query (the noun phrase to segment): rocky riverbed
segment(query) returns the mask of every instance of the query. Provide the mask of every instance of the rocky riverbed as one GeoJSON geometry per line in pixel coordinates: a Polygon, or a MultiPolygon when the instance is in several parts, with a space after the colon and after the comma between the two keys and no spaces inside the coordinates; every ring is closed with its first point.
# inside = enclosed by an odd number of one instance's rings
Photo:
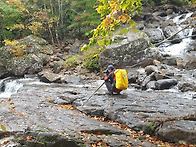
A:
{"type": "Polygon", "coordinates": [[[137,23],[137,27],[133,30],[129,28],[125,29],[128,33],[122,34],[117,31],[114,37],[117,41],[106,49],[100,56],[99,66],[104,69],[107,64],[114,64],[116,68],[126,68],[129,80],[129,88],[121,93],[121,95],[108,95],[105,85],[91,97],[88,101],[88,99],[103,82],[102,71],[89,73],[83,68],[79,66],[73,69],[68,70],[62,68],[62,62],[66,61],[65,55],[79,53],[81,43],[77,40],[71,44],[66,45],[55,49],[44,40],[38,37],[32,35],[20,40],[20,45],[26,44],[27,48],[27,54],[21,57],[13,57],[9,51],[9,47],[4,47],[0,48],[0,109],[1,131],[0,146],[7,146],[111,146],[115,147],[119,146],[158,146],[162,145],[167,146],[194,146],[196,138],[196,85],[195,81],[196,75],[195,40],[194,36],[188,36],[195,34],[194,22],[192,28],[182,32],[183,35],[176,36],[172,39],[179,39],[179,37],[188,37],[192,39],[187,40],[173,41],[167,42],[157,47],[153,45],[163,40],[172,33],[185,26],[195,17],[195,12],[193,8],[185,9],[170,5],[160,6],[157,10],[149,8],[145,8],[143,13],[138,15],[133,18],[137,23]],[[186,46],[179,53],[183,54],[171,55],[182,46],[186,46]],[[178,44],[177,49],[175,44],[178,44]]]}
{"type": "MultiPolygon", "coordinates": [[[[18,91],[9,98],[1,97],[1,121],[8,132],[1,131],[2,143],[12,144],[16,146],[44,146],[81,146],[85,145],[88,146],[101,144],[105,146],[157,146],[162,143],[169,146],[173,146],[177,145],[159,142],[150,142],[148,136],[142,133],[155,135],[161,140],[169,142],[195,144],[196,136],[196,132],[195,128],[196,124],[196,99],[193,98],[193,93],[180,92],[174,88],[169,90],[149,90],[145,91],[133,88],[130,84],[128,89],[122,92],[121,95],[108,95],[105,85],[90,99],[86,101],[103,81],[101,80],[83,80],[79,76],[76,81],[76,77],[70,76],[68,84],[46,83],[41,82],[36,78],[27,78],[14,80],[14,88],[18,84],[23,85],[18,91]],[[109,119],[113,123],[106,123],[109,119]],[[117,123],[125,126],[120,127],[117,123]],[[140,132],[138,135],[136,132],[140,132]]],[[[134,71],[140,71],[143,69],[134,69],[134,71]]],[[[130,69],[126,69],[130,72],[130,69]]]]}

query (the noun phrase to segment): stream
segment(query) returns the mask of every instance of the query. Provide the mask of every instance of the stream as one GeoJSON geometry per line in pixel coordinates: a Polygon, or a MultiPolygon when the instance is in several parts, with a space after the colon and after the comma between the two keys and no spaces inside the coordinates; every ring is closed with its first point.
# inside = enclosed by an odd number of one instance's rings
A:
{"type": "MultiPolygon", "coordinates": [[[[191,36],[193,32],[193,28],[192,27],[188,27],[188,28],[184,30],[179,33],[178,34],[178,38],[183,38],[181,42],[180,40],[180,43],[176,43],[172,44],[171,42],[167,42],[162,44],[159,46],[158,45],[159,50],[169,54],[172,56],[187,60],[196,59],[196,56],[195,51],[188,52],[187,49],[187,48],[191,48],[191,43],[195,42],[196,41],[189,36],[191,36]]],[[[179,31],[184,28],[187,24],[185,23],[184,25],[184,22],[194,13],[192,12],[190,13],[184,14],[177,16],[172,19],[174,23],[178,26],[178,31],[179,31]]],[[[172,16],[168,16],[163,20],[167,20],[171,19],[172,16]]]]}
{"type": "MultiPolygon", "coordinates": [[[[88,100],[93,93],[103,82],[103,80],[82,80],[78,83],[59,84],[55,83],[42,83],[37,77],[21,78],[19,79],[11,77],[0,79],[0,109],[1,113],[0,118],[1,124],[5,126],[7,131],[11,134],[3,134],[4,138],[0,139],[0,145],[4,144],[7,138],[9,142],[5,145],[14,146],[23,144],[29,146],[44,144],[49,146],[63,144],[69,146],[82,146],[81,143],[86,142],[95,142],[106,139],[109,146],[125,146],[127,142],[134,146],[157,146],[141,139],[131,139],[126,136],[130,136],[130,132],[120,129],[115,125],[99,121],[95,119],[91,119],[89,116],[105,117],[107,119],[120,123],[138,131],[143,131],[148,133],[149,127],[152,123],[147,120],[156,119],[167,119],[191,115],[196,113],[196,103],[195,92],[191,91],[185,92],[178,90],[177,86],[167,90],[148,90],[144,91],[136,89],[130,86],[127,90],[122,91],[121,95],[108,95],[105,85],[88,100]],[[95,137],[91,134],[101,134],[95,137]],[[82,132],[88,132],[88,134],[82,134],[82,132]],[[49,139],[42,137],[46,135],[49,139]],[[31,138],[25,139],[23,139],[29,137],[31,138]]],[[[179,119],[172,122],[167,122],[157,126],[152,131],[164,141],[179,142],[176,138],[181,137],[182,142],[188,138],[190,142],[196,138],[196,121],[189,119],[179,119]],[[177,136],[170,136],[172,134],[177,136]],[[180,130],[179,132],[175,130],[180,130]]],[[[189,60],[196,59],[195,52],[187,52],[187,48],[194,40],[190,38],[186,38],[177,44],[165,43],[159,46],[160,51],[168,53],[175,57],[181,58],[189,60]]],[[[188,81],[195,81],[195,77],[192,76],[193,71],[174,69],[176,74],[188,81]]],[[[183,27],[182,23],[192,14],[188,13],[184,17],[180,16],[174,18],[174,22],[179,25],[179,30],[183,27]]],[[[192,35],[192,28],[184,31],[179,34],[181,38],[192,35]]],[[[129,69],[132,70],[137,70],[142,73],[145,69],[129,69]]]]}

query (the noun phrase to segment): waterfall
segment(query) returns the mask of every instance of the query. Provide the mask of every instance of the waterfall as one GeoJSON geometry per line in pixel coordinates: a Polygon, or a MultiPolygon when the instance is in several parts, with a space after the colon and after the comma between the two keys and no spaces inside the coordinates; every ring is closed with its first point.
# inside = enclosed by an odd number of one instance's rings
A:
{"type": "MultiPolygon", "coordinates": [[[[189,45],[190,42],[194,40],[190,38],[192,37],[188,37],[186,36],[191,36],[193,31],[193,28],[189,29],[184,30],[178,34],[179,36],[179,38],[184,38],[181,42],[176,44],[166,43],[163,44],[158,47],[160,50],[165,52],[173,56],[179,57],[186,56],[187,52],[186,51],[188,50],[186,50],[189,45]],[[185,38],[186,37],[188,38],[185,38]]],[[[181,30],[182,29],[184,25],[182,25],[183,22],[187,20],[187,18],[192,17],[190,16],[194,13],[190,12],[192,13],[183,14],[174,18],[173,17],[173,22],[178,26],[178,30],[181,30]]]]}
{"type": "Polygon", "coordinates": [[[0,80],[0,98],[8,98],[13,94],[17,92],[19,88],[20,88],[24,85],[18,82],[19,81],[9,78],[4,79],[0,80]]]}

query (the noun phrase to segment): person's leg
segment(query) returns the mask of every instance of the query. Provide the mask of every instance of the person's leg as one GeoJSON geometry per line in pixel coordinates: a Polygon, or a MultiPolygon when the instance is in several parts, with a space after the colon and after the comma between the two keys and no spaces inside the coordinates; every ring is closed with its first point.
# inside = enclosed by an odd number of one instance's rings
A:
{"type": "Polygon", "coordinates": [[[118,94],[120,94],[121,91],[123,91],[115,88],[114,87],[113,92],[114,92],[118,94]]]}
{"type": "Polygon", "coordinates": [[[113,95],[113,87],[111,83],[109,82],[105,82],[105,84],[107,88],[107,89],[111,95],[112,93],[113,95]]]}

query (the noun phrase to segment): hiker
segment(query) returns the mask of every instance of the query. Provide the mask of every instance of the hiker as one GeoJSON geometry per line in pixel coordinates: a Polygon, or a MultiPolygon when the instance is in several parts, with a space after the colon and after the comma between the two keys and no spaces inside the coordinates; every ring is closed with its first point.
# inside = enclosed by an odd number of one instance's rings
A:
{"type": "Polygon", "coordinates": [[[116,88],[115,86],[116,82],[115,75],[114,74],[115,70],[113,65],[109,65],[107,68],[105,74],[106,72],[105,78],[104,76],[105,84],[109,93],[110,94],[114,94],[115,91],[117,94],[120,94],[121,90],[117,89],[116,88]]]}

